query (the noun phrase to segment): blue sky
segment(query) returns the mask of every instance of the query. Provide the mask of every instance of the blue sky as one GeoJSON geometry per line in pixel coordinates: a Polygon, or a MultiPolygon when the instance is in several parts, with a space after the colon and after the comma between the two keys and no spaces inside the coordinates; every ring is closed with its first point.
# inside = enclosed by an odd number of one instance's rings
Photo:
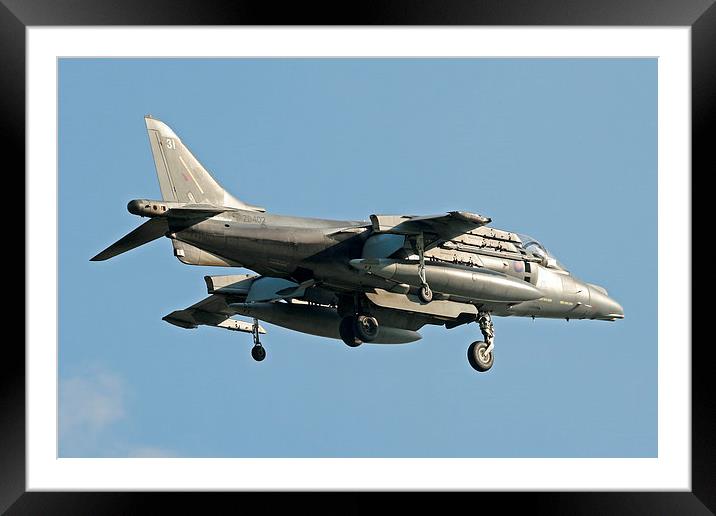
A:
{"type": "Polygon", "coordinates": [[[654,457],[657,452],[657,65],[654,59],[60,59],[59,68],[59,298],[60,457],[654,457]],[[481,336],[476,324],[456,328],[424,327],[421,342],[399,346],[364,345],[358,348],[265,324],[268,359],[258,364],[250,358],[251,336],[207,327],[186,331],[163,322],[160,317],[206,297],[203,275],[237,273],[230,269],[185,266],[173,258],[169,241],[162,239],[106,262],[88,260],[141,222],[125,210],[130,198],[161,198],[142,117],[148,113],[168,123],[216,178],[238,198],[277,213],[341,219],[366,219],[371,213],[428,214],[449,210],[468,210],[491,216],[494,227],[531,234],[541,240],[577,277],[606,287],[625,309],[626,319],[615,323],[495,318],[496,364],[488,374],[478,374],[467,365],[466,346],[481,336]]]}

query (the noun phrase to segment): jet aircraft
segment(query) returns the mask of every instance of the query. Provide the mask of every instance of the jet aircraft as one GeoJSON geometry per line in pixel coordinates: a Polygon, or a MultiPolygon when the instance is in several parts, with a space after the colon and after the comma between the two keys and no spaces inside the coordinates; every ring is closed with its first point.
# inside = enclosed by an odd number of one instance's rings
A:
{"type": "Polygon", "coordinates": [[[184,264],[244,268],[256,273],[204,277],[209,296],[189,307],[167,314],[162,320],[188,330],[204,325],[253,334],[252,358],[260,362],[267,356],[259,335],[266,333],[259,320],[315,336],[339,339],[352,348],[364,343],[387,344],[409,343],[422,338],[418,332],[426,323],[451,328],[476,321],[484,338],[468,345],[468,362],[476,371],[488,371],[494,364],[494,329],[491,316],[517,316],[539,318],[592,319],[611,321],[624,318],[622,307],[600,286],[576,279],[536,238],[490,227],[491,218],[462,210],[432,215],[370,215],[368,221],[333,220],[277,215],[237,199],[219,185],[168,125],[148,115],[145,121],[161,193],[161,200],[138,199],[128,202],[129,213],[150,219],[90,260],[103,261],[164,236],[171,240],[175,256],[184,264]],[[238,315],[250,318],[251,322],[233,318],[238,315]]]}

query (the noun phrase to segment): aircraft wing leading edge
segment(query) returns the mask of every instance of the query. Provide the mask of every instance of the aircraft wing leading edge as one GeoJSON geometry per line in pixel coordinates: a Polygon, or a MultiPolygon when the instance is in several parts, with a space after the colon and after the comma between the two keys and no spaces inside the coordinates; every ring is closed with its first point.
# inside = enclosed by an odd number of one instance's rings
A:
{"type": "Polygon", "coordinates": [[[452,211],[443,216],[423,217],[417,217],[410,220],[399,225],[398,229],[405,227],[416,232],[435,233],[435,239],[429,239],[426,243],[426,250],[443,242],[487,224],[491,222],[491,219],[478,214],[460,211],[452,211]]]}
{"type": "Polygon", "coordinates": [[[403,235],[410,237],[421,234],[425,234],[425,246],[426,250],[452,238],[490,223],[491,219],[475,213],[460,211],[452,211],[447,213],[423,216],[401,216],[371,215],[372,230],[376,233],[383,233],[403,235]]]}
{"type": "MultiPolygon", "coordinates": [[[[227,305],[226,298],[222,295],[212,294],[206,298],[183,310],[177,310],[161,318],[165,321],[176,326],[187,329],[193,329],[201,325],[213,326],[229,330],[249,333],[253,333],[253,324],[248,322],[232,319],[230,318],[237,313],[227,305]]],[[[266,331],[260,324],[258,327],[258,333],[265,335],[266,331]]]]}

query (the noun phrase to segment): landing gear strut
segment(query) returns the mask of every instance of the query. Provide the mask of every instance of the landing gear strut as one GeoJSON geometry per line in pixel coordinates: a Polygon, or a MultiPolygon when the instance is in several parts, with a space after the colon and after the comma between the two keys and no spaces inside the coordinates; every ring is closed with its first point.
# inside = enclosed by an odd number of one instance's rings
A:
{"type": "Polygon", "coordinates": [[[479,372],[484,372],[490,369],[494,362],[494,356],[493,352],[494,344],[494,327],[489,312],[479,310],[477,320],[484,339],[484,341],[478,341],[474,342],[469,346],[467,354],[470,365],[479,372]]]}
{"type": "Polygon", "coordinates": [[[416,236],[416,246],[419,258],[418,273],[421,284],[418,294],[419,298],[425,303],[432,301],[433,295],[432,291],[427,283],[425,270],[424,247],[424,237],[422,232],[416,236]]]}
{"type": "Polygon", "coordinates": [[[251,350],[251,355],[254,360],[259,362],[264,360],[266,356],[266,350],[262,345],[259,338],[259,327],[258,320],[254,317],[253,322],[252,332],[254,344],[251,350]]]}

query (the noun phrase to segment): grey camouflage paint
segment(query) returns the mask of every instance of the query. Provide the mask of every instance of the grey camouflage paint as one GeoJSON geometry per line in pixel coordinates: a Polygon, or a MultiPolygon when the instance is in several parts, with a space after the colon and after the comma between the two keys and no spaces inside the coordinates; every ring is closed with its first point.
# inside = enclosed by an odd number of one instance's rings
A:
{"type": "Polygon", "coordinates": [[[459,212],[426,216],[372,215],[365,221],[326,220],[272,214],[237,199],[222,188],[167,125],[147,115],[145,121],[163,200],[137,199],[127,204],[130,212],[150,220],[93,258],[96,262],[107,259],[163,236],[171,239],[176,257],[185,264],[244,267],[257,274],[206,278],[210,296],[185,310],[177,310],[163,319],[186,329],[203,324],[239,331],[253,332],[253,325],[228,319],[237,313],[315,335],[339,338],[338,326],[342,318],[352,313],[368,313],[379,322],[383,337],[372,342],[411,342],[421,337],[416,331],[426,324],[453,326],[478,320],[478,314],[548,318],[613,320],[624,318],[621,306],[601,287],[578,280],[547,255],[527,247],[518,234],[486,226],[491,220],[475,213],[459,212]],[[423,281],[434,290],[432,301],[426,302],[418,296],[423,281]],[[424,268],[419,259],[421,244],[424,248],[424,268]]]}

